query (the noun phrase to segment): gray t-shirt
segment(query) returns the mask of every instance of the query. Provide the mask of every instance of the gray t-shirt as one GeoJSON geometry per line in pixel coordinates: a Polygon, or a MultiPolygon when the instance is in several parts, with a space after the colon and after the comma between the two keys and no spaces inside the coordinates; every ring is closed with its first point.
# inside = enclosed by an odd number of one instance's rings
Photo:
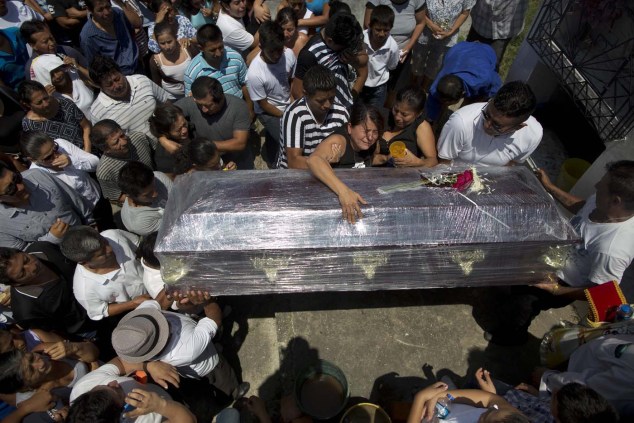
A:
{"type": "Polygon", "coordinates": [[[365,7],[372,9],[379,5],[386,5],[393,9],[395,16],[394,24],[390,34],[396,41],[400,49],[403,49],[411,37],[411,35],[416,25],[415,13],[420,10],[425,6],[425,0],[410,0],[402,4],[396,4],[389,0],[368,0],[365,7]]]}
{"type": "MultiPolygon", "coordinates": [[[[240,98],[225,93],[225,105],[221,111],[211,116],[203,113],[198,107],[191,96],[186,97],[177,101],[175,105],[181,108],[185,116],[192,126],[194,137],[201,137],[208,138],[214,141],[222,141],[230,139],[234,137],[233,131],[249,131],[251,124],[249,113],[246,103],[240,98]]],[[[239,152],[224,153],[222,156],[225,163],[231,161],[236,162],[238,169],[253,169],[253,158],[250,147],[246,147],[243,151],[239,152]]]]}
{"type": "Polygon", "coordinates": [[[124,200],[121,210],[121,219],[127,230],[140,236],[144,236],[159,230],[168,196],[172,188],[173,184],[172,180],[165,174],[161,172],[155,171],[154,173],[156,188],[158,194],[152,205],[135,207],[129,205],[129,199],[124,200]]]}

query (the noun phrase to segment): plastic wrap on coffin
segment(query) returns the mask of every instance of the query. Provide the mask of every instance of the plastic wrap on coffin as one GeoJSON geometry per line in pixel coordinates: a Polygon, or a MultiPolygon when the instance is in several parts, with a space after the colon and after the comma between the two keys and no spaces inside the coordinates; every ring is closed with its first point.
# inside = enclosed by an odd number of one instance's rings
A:
{"type": "Polygon", "coordinates": [[[523,284],[537,281],[560,266],[568,246],[577,241],[577,236],[530,171],[522,167],[479,168],[478,172],[484,179],[491,193],[479,194],[419,185],[420,176],[467,169],[457,166],[424,171],[413,169],[356,169],[337,172],[341,179],[369,203],[363,207],[364,218],[354,225],[342,221],[338,197],[306,171],[285,171],[194,172],[178,178],[167,205],[156,249],[166,282],[182,288],[208,289],[218,295],[233,295],[293,292],[368,290],[523,284]]]}

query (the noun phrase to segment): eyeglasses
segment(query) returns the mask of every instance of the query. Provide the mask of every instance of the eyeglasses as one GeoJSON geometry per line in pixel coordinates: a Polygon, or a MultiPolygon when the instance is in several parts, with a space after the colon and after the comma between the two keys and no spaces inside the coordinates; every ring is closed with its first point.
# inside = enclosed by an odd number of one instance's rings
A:
{"type": "Polygon", "coordinates": [[[12,196],[16,194],[17,190],[17,185],[23,182],[22,174],[18,172],[14,172],[13,175],[12,179],[10,183],[6,188],[4,193],[0,195],[8,196],[12,196]]]}
{"type": "Polygon", "coordinates": [[[59,150],[59,146],[58,143],[54,142],[53,150],[46,156],[39,159],[38,160],[38,161],[43,162],[50,162],[55,159],[56,156],[59,150]]]}
{"type": "Polygon", "coordinates": [[[501,134],[504,132],[504,126],[494,121],[490,114],[488,113],[487,109],[489,105],[489,103],[487,103],[482,109],[481,111],[482,115],[486,121],[488,121],[491,127],[496,133],[501,134]]]}

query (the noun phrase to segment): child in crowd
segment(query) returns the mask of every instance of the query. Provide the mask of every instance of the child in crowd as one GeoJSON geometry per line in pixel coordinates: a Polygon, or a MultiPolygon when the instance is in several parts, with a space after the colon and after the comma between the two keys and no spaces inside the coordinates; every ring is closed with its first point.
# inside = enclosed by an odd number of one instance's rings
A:
{"type": "Polygon", "coordinates": [[[486,391],[475,389],[449,389],[448,385],[442,382],[438,382],[417,392],[406,423],[424,423],[437,421],[437,402],[444,398],[453,398],[450,414],[445,421],[453,423],[481,422],[500,423],[527,423],[531,421],[527,417],[500,396],[486,391]]]}
{"type": "Polygon", "coordinates": [[[368,67],[368,75],[361,93],[361,99],[367,103],[376,107],[383,107],[386,99],[387,91],[387,84],[391,70],[395,69],[399,62],[399,50],[398,45],[390,34],[394,23],[395,15],[392,9],[384,5],[380,5],[372,9],[370,20],[369,28],[364,31],[364,44],[369,58],[368,67]]]}
{"type": "Polygon", "coordinates": [[[254,103],[256,114],[266,129],[265,158],[270,168],[274,166],[277,161],[277,154],[279,150],[280,128],[280,120],[291,99],[290,85],[296,62],[296,58],[291,49],[285,48],[284,43],[284,33],[282,27],[277,22],[267,21],[262,24],[259,31],[261,52],[255,57],[247,72],[246,83],[251,98],[254,103]]]}
{"type": "Polygon", "coordinates": [[[162,87],[176,99],[182,98],[185,94],[184,77],[185,71],[191,62],[193,57],[198,53],[193,44],[185,47],[178,41],[175,26],[166,21],[157,24],[154,28],[154,37],[160,49],[159,53],[153,55],[149,63],[150,74],[153,82],[162,87]]]}
{"type": "Polygon", "coordinates": [[[385,5],[391,8],[395,14],[395,19],[393,28],[391,35],[398,44],[400,51],[400,58],[399,65],[390,74],[386,107],[391,107],[397,92],[410,84],[411,74],[411,53],[417,43],[417,41],[422,32],[425,25],[425,0],[367,0],[364,16],[364,28],[368,28],[372,10],[380,5],[385,5]]]}
{"type": "Polygon", "coordinates": [[[237,169],[236,163],[232,161],[225,164],[221,157],[215,142],[208,138],[198,137],[191,141],[184,144],[182,148],[176,156],[176,172],[178,175],[195,171],[216,171],[221,170],[225,171],[237,169]]]}

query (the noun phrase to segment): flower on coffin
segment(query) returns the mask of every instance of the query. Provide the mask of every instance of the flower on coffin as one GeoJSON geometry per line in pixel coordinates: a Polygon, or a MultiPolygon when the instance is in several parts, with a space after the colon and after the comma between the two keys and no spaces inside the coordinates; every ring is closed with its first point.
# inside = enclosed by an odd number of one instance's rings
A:
{"type": "Polygon", "coordinates": [[[461,173],[456,176],[456,181],[452,184],[452,188],[453,188],[459,191],[463,191],[469,188],[473,181],[473,170],[469,169],[461,173]]]}

